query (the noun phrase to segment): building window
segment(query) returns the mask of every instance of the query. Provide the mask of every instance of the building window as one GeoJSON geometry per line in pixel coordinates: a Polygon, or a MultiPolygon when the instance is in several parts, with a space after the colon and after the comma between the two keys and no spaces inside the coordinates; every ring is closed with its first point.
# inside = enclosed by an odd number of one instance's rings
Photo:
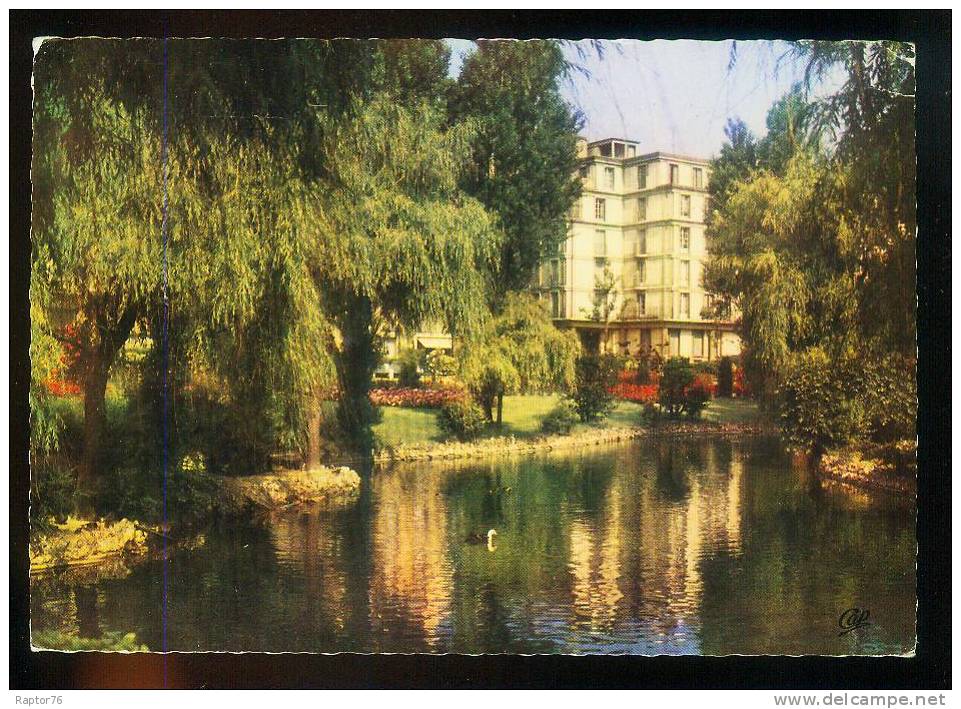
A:
{"type": "Polygon", "coordinates": [[[606,221],[606,200],[598,198],[595,198],[595,218],[602,221],[606,221]]]}
{"type": "Polygon", "coordinates": [[[647,221],[647,198],[639,198],[637,201],[637,207],[636,211],[637,221],[647,221]]]}
{"type": "Polygon", "coordinates": [[[682,285],[689,285],[690,281],[690,261],[685,260],[680,263],[681,270],[680,275],[680,281],[682,285]]]}
{"type": "Polygon", "coordinates": [[[690,195],[681,195],[681,217],[691,217],[691,199],[690,195]]]}
{"type": "Polygon", "coordinates": [[[705,357],[704,342],[704,333],[701,331],[693,331],[693,357],[705,357]]]}
{"type": "Polygon", "coordinates": [[[615,171],[613,167],[605,167],[605,180],[607,188],[611,191],[615,190],[615,171]]]}
{"type": "Polygon", "coordinates": [[[670,184],[675,185],[679,184],[679,166],[675,164],[670,164],[670,184]]]}
{"type": "Polygon", "coordinates": [[[560,259],[558,262],[558,284],[563,287],[566,283],[566,263],[564,259],[560,259]]]}
{"type": "Polygon", "coordinates": [[[682,293],[680,296],[680,315],[682,318],[686,318],[690,316],[690,295],[686,293],[682,293]]]}
{"type": "Polygon", "coordinates": [[[642,229],[638,231],[637,242],[637,250],[636,252],[638,255],[647,253],[647,243],[646,239],[647,235],[647,229],[642,229]]]}
{"type": "Polygon", "coordinates": [[[559,292],[555,291],[551,293],[551,313],[553,318],[557,318],[561,317],[560,302],[560,296],[559,292]]]}
{"type": "Polygon", "coordinates": [[[703,170],[700,168],[694,168],[693,172],[694,174],[694,186],[699,189],[703,189],[703,170]]]}
{"type": "Polygon", "coordinates": [[[556,260],[552,260],[551,263],[550,286],[554,287],[559,284],[559,262],[556,260]]]}
{"type": "Polygon", "coordinates": [[[628,145],[627,148],[627,157],[630,158],[635,157],[636,153],[636,147],[633,145],[628,145]]]}
{"type": "Polygon", "coordinates": [[[644,315],[646,312],[646,294],[643,292],[638,292],[637,295],[637,309],[638,315],[644,315]]]}
{"type": "Polygon", "coordinates": [[[672,328],[669,332],[669,356],[679,356],[680,352],[680,331],[672,328]]]}
{"type": "Polygon", "coordinates": [[[638,166],[638,188],[643,189],[647,188],[648,184],[648,171],[649,167],[646,163],[638,166]]]}
{"type": "Polygon", "coordinates": [[[635,286],[642,286],[646,281],[646,261],[643,259],[638,259],[636,263],[635,276],[635,286]]]}
{"type": "Polygon", "coordinates": [[[685,251],[690,251],[690,228],[686,227],[682,227],[680,230],[680,248],[685,251]]]}
{"type": "Polygon", "coordinates": [[[594,253],[595,257],[606,257],[607,253],[606,244],[606,232],[603,230],[598,230],[595,232],[594,249],[594,253]]]}

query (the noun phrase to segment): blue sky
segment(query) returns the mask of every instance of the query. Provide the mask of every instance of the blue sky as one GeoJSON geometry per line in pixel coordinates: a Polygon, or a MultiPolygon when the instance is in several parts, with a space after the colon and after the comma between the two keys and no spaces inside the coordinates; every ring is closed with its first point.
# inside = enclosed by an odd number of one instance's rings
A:
{"type": "MultiPolygon", "coordinates": [[[[603,42],[603,58],[587,42],[566,44],[564,50],[567,59],[584,70],[572,72],[561,88],[565,98],[584,115],[585,123],[582,133],[591,140],[607,137],[619,137],[638,140],[641,153],[658,150],[710,157],[718,152],[724,140],[723,129],[728,117],[740,117],[759,136],[766,132],[765,119],[769,107],[803,77],[803,66],[787,59],[781,60],[788,48],[784,42],[758,41],[737,41],[736,63],[729,68],[732,41],[657,40],[653,41],[618,40],[603,42]]],[[[447,40],[452,47],[451,73],[457,75],[464,55],[472,49],[473,43],[466,40],[447,40]]]]}

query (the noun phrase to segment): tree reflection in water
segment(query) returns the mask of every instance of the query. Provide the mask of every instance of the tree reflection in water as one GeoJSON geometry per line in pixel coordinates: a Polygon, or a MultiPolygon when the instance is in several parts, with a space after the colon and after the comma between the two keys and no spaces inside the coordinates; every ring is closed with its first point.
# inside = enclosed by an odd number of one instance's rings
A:
{"type": "MultiPolygon", "coordinates": [[[[362,498],[348,508],[314,508],[275,514],[259,524],[222,524],[208,531],[206,546],[174,556],[169,564],[168,641],[175,649],[433,652],[837,653],[900,653],[913,647],[915,602],[913,509],[895,502],[867,501],[813,488],[810,479],[773,441],[657,440],[592,450],[478,462],[408,465],[378,468],[366,476],[362,498]],[[838,614],[852,605],[869,605],[874,626],[841,638],[833,629],[838,614]],[[496,549],[464,543],[467,538],[494,528],[498,531],[496,549]]],[[[161,566],[146,564],[124,578],[72,584],[66,579],[36,580],[32,598],[33,628],[56,628],[75,635],[132,630],[151,647],[160,646],[161,566]]]]}

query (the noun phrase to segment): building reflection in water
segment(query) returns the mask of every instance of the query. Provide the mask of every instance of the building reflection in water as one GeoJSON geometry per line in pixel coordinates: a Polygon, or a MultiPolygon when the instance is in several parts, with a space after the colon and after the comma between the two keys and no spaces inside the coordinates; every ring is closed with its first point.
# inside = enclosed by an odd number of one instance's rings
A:
{"type": "Polygon", "coordinates": [[[374,637],[388,635],[410,639],[423,638],[431,649],[437,645],[440,625],[450,612],[452,577],[447,535],[448,524],[445,498],[441,489],[442,475],[412,467],[377,470],[371,480],[374,508],[371,522],[372,566],[369,590],[370,616],[374,637]]]}
{"type": "Polygon", "coordinates": [[[743,463],[727,444],[701,446],[696,444],[660,443],[650,447],[632,449],[625,455],[648,454],[652,459],[648,465],[627,459],[615,461],[616,467],[638,469],[638,476],[619,475],[612,481],[598,515],[583,510],[575,512],[569,526],[570,544],[569,568],[572,579],[572,607],[576,621],[587,625],[591,631],[623,633],[630,626],[643,626],[650,634],[667,642],[694,641],[703,591],[700,564],[715,553],[738,553],[741,546],[741,494],[743,463]]]}

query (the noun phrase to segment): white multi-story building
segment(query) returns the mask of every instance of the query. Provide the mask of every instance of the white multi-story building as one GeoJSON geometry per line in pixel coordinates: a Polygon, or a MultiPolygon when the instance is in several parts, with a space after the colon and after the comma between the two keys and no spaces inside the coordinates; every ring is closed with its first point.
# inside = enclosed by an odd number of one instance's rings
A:
{"type": "Polygon", "coordinates": [[[572,209],[568,236],[556,254],[542,263],[533,288],[548,304],[557,326],[575,328],[587,348],[632,355],[652,348],[663,357],[682,356],[701,361],[740,354],[740,343],[732,322],[704,317],[711,296],[703,289],[702,272],[707,253],[705,238],[705,218],[708,206],[709,163],[704,159],[659,152],[639,155],[635,141],[608,139],[589,143],[581,138],[578,147],[581,158],[579,174],[583,184],[582,196],[572,209]]]}

